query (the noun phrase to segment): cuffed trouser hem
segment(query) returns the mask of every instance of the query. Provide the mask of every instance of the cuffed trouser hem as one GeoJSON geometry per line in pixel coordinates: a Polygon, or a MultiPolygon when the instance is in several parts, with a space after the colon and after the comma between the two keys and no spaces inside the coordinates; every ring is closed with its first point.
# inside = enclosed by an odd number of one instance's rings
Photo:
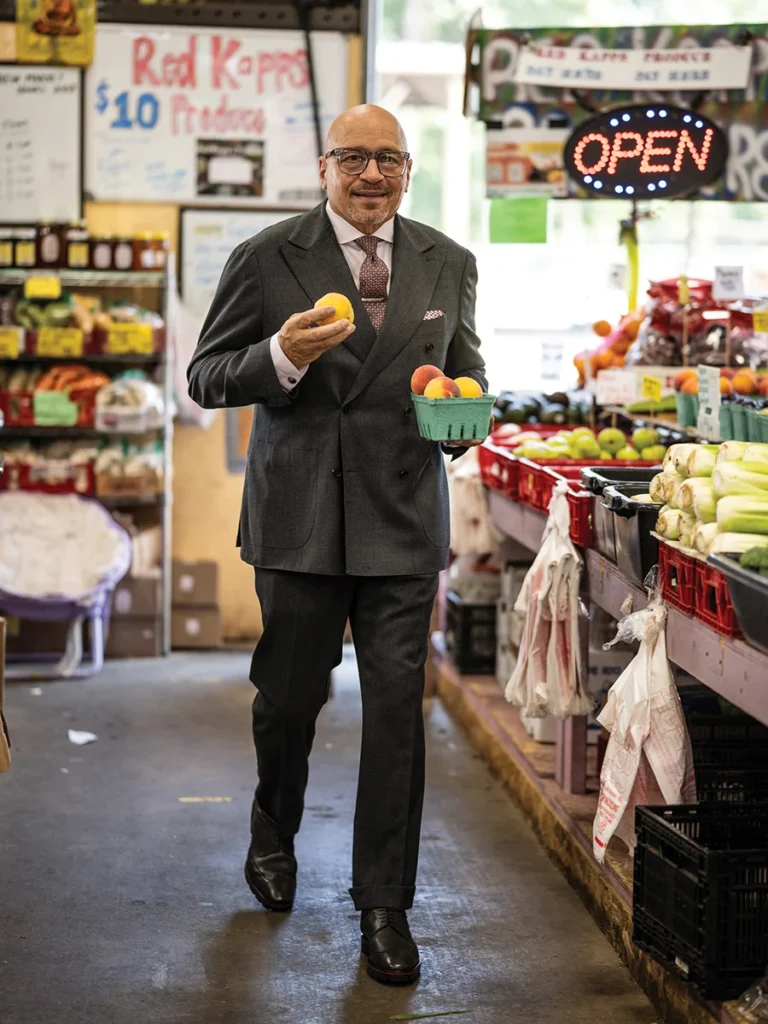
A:
{"type": "Polygon", "coordinates": [[[415,892],[415,886],[396,886],[359,886],[351,888],[349,892],[354,902],[356,910],[361,911],[382,908],[401,910],[405,911],[412,908],[415,892]]]}

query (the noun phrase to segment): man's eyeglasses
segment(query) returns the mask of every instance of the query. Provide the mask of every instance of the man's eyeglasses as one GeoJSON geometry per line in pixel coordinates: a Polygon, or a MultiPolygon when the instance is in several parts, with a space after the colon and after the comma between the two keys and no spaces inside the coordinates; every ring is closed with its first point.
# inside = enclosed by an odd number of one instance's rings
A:
{"type": "Polygon", "coordinates": [[[361,149],[343,148],[337,148],[326,153],[326,158],[334,157],[341,172],[348,175],[361,175],[367,168],[370,160],[374,160],[381,174],[386,177],[396,178],[404,175],[410,156],[409,152],[393,151],[382,151],[371,153],[361,149]]]}

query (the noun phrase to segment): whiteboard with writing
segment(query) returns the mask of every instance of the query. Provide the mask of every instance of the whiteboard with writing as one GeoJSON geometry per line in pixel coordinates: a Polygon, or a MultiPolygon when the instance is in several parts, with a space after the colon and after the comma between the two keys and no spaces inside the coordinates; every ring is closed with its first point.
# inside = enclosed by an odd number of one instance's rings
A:
{"type": "Polygon", "coordinates": [[[296,214],[285,211],[206,209],[184,208],[180,211],[180,291],[184,304],[190,313],[202,320],[207,313],[227,258],[236,246],[269,226],[296,214]]]}
{"type": "Polygon", "coordinates": [[[63,221],[79,220],[81,215],[81,72],[77,69],[19,65],[0,66],[0,221],[7,223],[28,223],[40,220],[63,221]]]}
{"type": "MultiPolygon", "coordinates": [[[[100,24],[97,31],[95,58],[86,77],[86,194],[95,200],[176,202],[281,207],[311,206],[320,199],[313,114],[304,37],[299,31],[199,29],[100,24]]],[[[312,33],[312,51],[323,133],[347,104],[347,44],[343,34],[312,33]]]]}

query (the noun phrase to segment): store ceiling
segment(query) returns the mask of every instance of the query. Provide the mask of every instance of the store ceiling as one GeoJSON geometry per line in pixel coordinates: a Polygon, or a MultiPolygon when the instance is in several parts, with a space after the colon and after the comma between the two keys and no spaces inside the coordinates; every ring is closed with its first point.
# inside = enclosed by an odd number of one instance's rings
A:
{"type": "MultiPolygon", "coordinates": [[[[366,8],[365,0],[246,0],[236,3],[201,2],[197,3],[181,2],[148,3],[119,0],[102,0],[98,4],[98,19],[103,22],[139,24],[165,24],[276,29],[293,29],[302,27],[301,9],[306,9],[309,16],[309,26],[311,30],[359,33],[361,29],[361,8],[366,8]]],[[[0,21],[15,21],[15,0],[0,0],[0,21]]]]}

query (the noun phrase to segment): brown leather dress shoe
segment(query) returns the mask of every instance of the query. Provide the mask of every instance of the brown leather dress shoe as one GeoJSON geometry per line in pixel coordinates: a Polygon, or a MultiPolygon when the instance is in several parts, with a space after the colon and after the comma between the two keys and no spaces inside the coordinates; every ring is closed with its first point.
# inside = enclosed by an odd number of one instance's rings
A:
{"type": "Polygon", "coordinates": [[[416,981],[420,974],[420,964],[419,951],[411,936],[405,911],[383,908],[363,911],[361,919],[362,952],[368,959],[367,971],[370,977],[383,984],[408,985],[416,981]]]}
{"type": "Polygon", "coordinates": [[[245,879],[252,893],[265,908],[279,913],[291,910],[295,897],[297,866],[293,848],[293,840],[280,839],[272,821],[254,804],[251,820],[251,841],[245,865],[245,879]]]}

